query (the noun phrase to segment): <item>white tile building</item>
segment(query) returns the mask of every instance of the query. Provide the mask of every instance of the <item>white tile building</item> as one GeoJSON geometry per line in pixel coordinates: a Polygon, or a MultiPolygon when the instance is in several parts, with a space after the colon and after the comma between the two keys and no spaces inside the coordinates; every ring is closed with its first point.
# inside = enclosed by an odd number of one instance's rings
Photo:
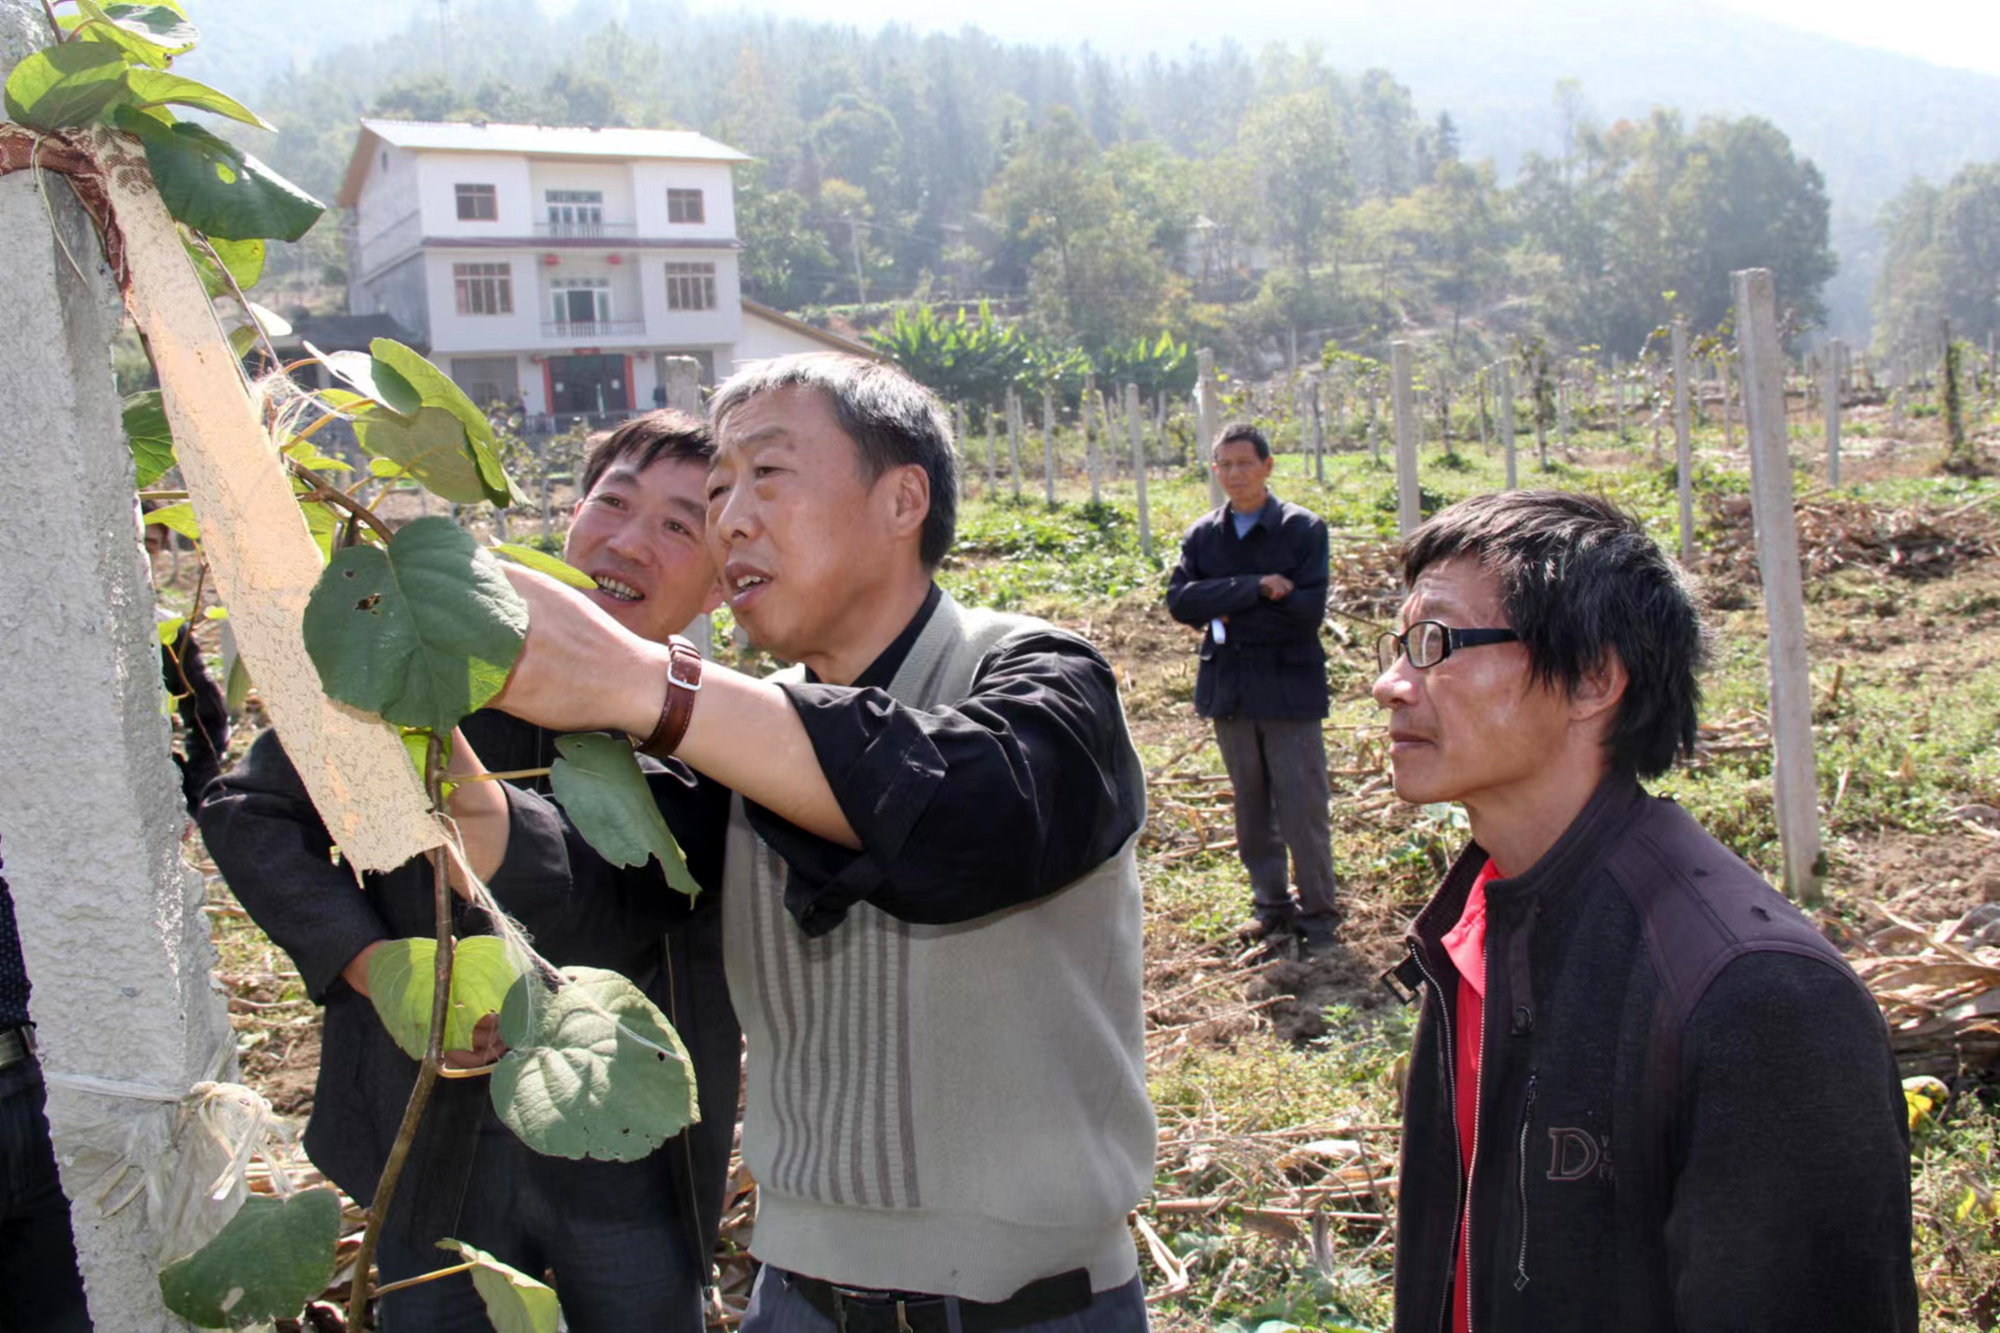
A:
{"type": "Polygon", "coordinates": [[[337,201],[346,211],[350,313],[390,315],[429,344],[431,358],[479,403],[520,401],[532,416],[611,416],[652,406],[664,356],[695,356],[709,381],[741,360],[799,350],[866,350],[741,299],[732,170],[746,155],[692,131],[411,122],[365,119],[337,201]]]}

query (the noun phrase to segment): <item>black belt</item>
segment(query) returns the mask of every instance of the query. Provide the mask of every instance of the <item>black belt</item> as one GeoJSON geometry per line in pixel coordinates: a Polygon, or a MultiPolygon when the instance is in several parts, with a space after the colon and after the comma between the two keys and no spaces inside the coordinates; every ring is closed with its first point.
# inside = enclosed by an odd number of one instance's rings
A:
{"type": "Polygon", "coordinates": [[[0,1071],[31,1060],[36,1052],[31,1028],[27,1026],[0,1029],[0,1071]]]}
{"type": "MultiPolygon", "coordinates": [[[[952,1333],[948,1306],[954,1299],[930,1294],[859,1289],[784,1271],[782,1279],[842,1333],[952,1333]]],[[[1081,1268],[1031,1282],[1000,1302],[986,1303],[957,1298],[958,1328],[963,1333],[992,1333],[1059,1318],[1087,1309],[1094,1301],[1088,1270],[1081,1268]]]]}

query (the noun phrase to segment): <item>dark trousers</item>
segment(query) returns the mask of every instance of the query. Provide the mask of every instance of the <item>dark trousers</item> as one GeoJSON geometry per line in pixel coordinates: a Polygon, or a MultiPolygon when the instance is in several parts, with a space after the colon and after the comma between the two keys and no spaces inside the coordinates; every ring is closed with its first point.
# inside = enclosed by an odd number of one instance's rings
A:
{"type": "Polygon", "coordinates": [[[87,1333],[92,1328],[76,1259],[68,1203],[63,1195],[44,1111],[44,1088],[38,1064],[31,1058],[0,1071],[0,1333],[87,1333]]]}
{"type": "Polygon", "coordinates": [[[1218,747],[1232,784],[1239,856],[1251,880],[1254,915],[1271,924],[1295,921],[1305,935],[1330,935],[1336,920],[1336,882],[1331,859],[1329,819],[1330,796],[1322,722],[1318,719],[1216,718],[1214,724],[1218,747]],[[1289,885],[1297,884],[1296,904],[1289,885]],[[1288,849],[1292,874],[1286,873],[1288,849]]]}
{"type": "MultiPolygon", "coordinates": [[[[788,1285],[785,1271],[766,1266],[760,1272],[739,1333],[834,1333],[836,1325],[788,1285]]],[[[1146,1333],[1148,1326],[1142,1280],[1136,1277],[1123,1287],[1097,1293],[1089,1308],[1051,1320],[1021,1326],[1012,1333],[1146,1333]]]]}
{"type": "MultiPolygon", "coordinates": [[[[639,1164],[549,1158],[531,1151],[489,1114],[453,1238],[470,1243],[537,1280],[553,1280],[569,1333],[701,1333],[705,1326],[703,1291],[707,1256],[696,1253],[685,1211],[657,1154],[684,1150],[676,1139],[639,1164]]],[[[467,1273],[390,1293],[380,1303],[382,1333],[489,1333],[492,1328],[467,1273]]],[[[458,1253],[413,1244],[389,1228],[376,1256],[382,1285],[460,1263],[458,1253]]]]}

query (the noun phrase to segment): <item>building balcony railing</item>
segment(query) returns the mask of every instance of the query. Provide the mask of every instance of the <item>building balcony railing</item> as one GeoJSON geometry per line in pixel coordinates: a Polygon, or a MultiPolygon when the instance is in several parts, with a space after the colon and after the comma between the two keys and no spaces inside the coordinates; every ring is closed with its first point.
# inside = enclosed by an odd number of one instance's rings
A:
{"type": "Polygon", "coordinates": [[[629,320],[545,321],[540,324],[543,337],[563,340],[642,335],[647,325],[643,319],[629,320]]]}
{"type": "Polygon", "coordinates": [[[637,235],[637,223],[621,223],[577,220],[573,221],[543,221],[534,223],[534,234],[537,238],[556,239],[630,239],[637,235]]]}

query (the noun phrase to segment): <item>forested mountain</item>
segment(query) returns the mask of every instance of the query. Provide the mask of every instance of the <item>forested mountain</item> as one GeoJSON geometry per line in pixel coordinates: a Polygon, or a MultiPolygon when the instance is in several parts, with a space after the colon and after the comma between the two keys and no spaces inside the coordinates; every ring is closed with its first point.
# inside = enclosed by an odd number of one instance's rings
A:
{"type": "MultiPolygon", "coordinates": [[[[1055,334],[1097,344],[1167,326],[1268,354],[1299,334],[1360,338],[1410,324],[1541,332],[1627,351],[1673,307],[1709,319],[1729,265],[1772,264],[1810,323],[1823,295],[1848,333],[1863,320],[1880,250],[1868,224],[1909,178],[2000,155],[2000,80],[1955,73],[1694,5],[1630,11],[1560,2],[1523,17],[1449,0],[1429,12],[1338,9],[1282,32],[1234,15],[1226,37],[1197,44],[1170,30],[1092,32],[1084,14],[1057,45],[1001,41],[971,28],[945,34],[689,12],[676,3],[587,4],[556,17],[529,0],[456,0],[432,8],[350,0],[333,34],[300,21],[305,5],[196,0],[205,45],[182,64],[188,73],[248,91],[283,132],[260,150],[311,189],[332,192],[360,114],[695,126],[759,155],[745,179],[743,220],[755,293],[789,307],[924,296],[991,296],[1055,334]],[[1845,271],[1826,286],[1828,218],[1845,271]],[[337,46],[339,34],[394,34],[337,46]]],[[[339,263],[329,231],[315,260],[339,263]]]]}

